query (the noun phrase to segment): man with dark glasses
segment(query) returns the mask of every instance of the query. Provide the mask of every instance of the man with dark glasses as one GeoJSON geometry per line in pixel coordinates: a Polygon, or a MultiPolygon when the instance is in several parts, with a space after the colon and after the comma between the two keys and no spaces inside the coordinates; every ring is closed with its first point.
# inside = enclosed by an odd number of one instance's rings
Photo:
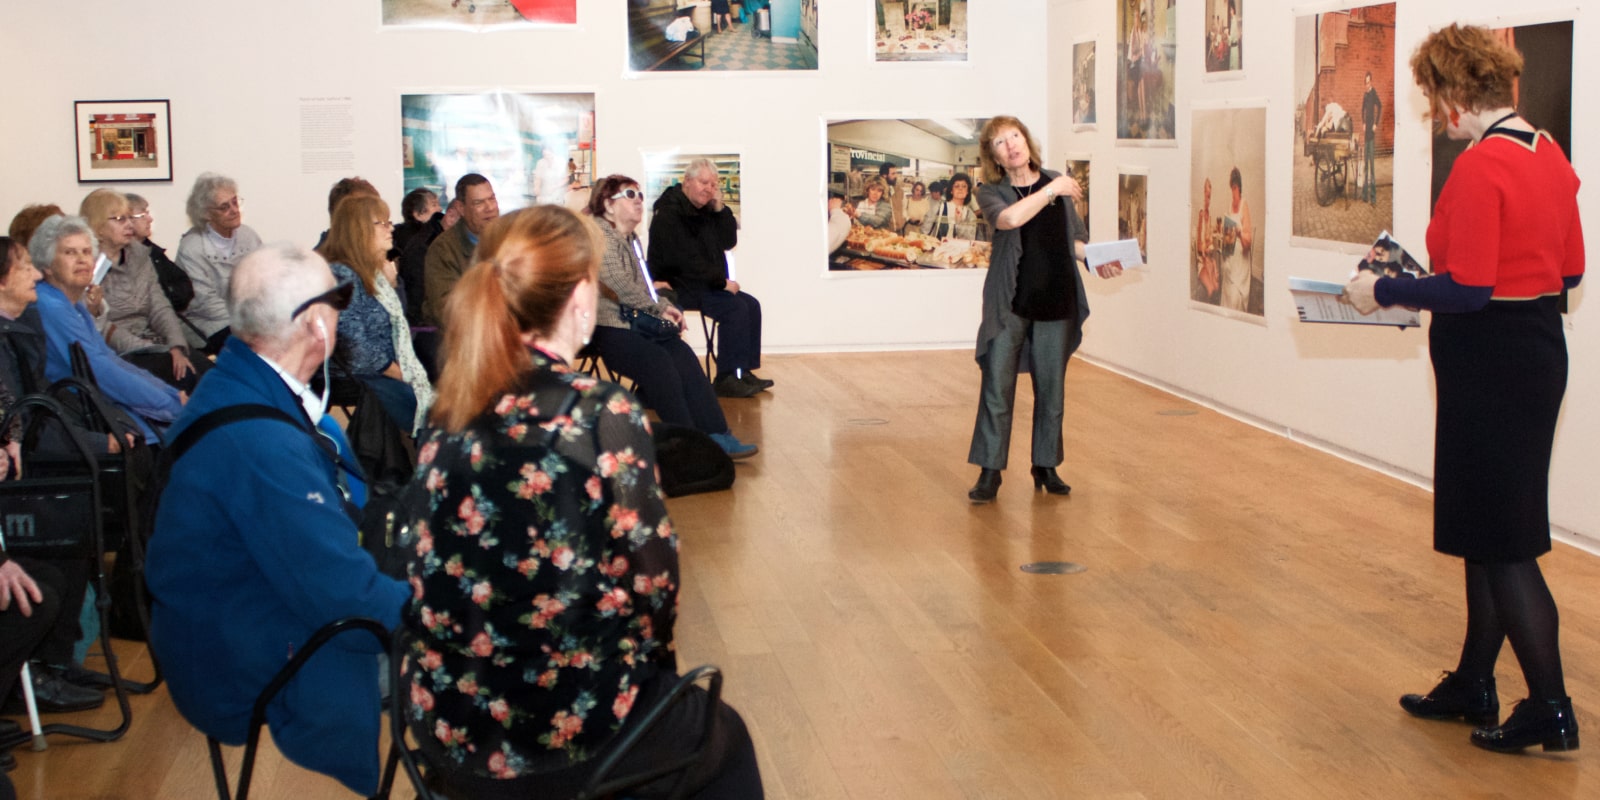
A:
{"type": "MultiPolygon", "coordinates": [[[[342,431],[307,384],[332,353],[340,310],[351,303],[353,284],[337,284],[322,257],[288,244],[269,245],[246,257],[234,271],[228,296],[231,333],[216,364],[171,429],[167,447],[175,459],[159,504],[146,575],[153,602],[150,646],[161,662],[175,705],[190,723],[227,744],[243,744],[253,699],[294,651],[324,624],[345,617],[369,617],[392,629],[410,592],[406,584],[380,574],[373,559],[358,544],[358,519],[366,494],[342,431]]],[[[366,797],[378,789],[378,645],[369,637],[348,635],[310,660],[267,715],[273,739],[285,756],[303,766],[332,776],[366,797]]]]}

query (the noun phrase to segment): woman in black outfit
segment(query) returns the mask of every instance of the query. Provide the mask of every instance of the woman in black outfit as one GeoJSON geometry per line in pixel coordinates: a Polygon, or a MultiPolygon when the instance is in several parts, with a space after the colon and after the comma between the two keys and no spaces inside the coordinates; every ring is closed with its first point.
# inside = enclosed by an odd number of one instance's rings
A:
{"type": "Polygon", "coordinates": [[[1535,559],[1550,550],[1547,473],[1569,366],[1558,302],[1563,289],[1577,286],[1585,267],[1577,200],[1578,178],[1554,139],[1518,116],[1511,106],[1523,58],[1486,29],[1452,26],[1429,36],[1412,56],[1412,72],[1430,104],[1435,125],[1453,139],[1471,139],[1474,145],[1457,159],[1435,205],[1426,240],[1435,275],[1410,281],[1361,272],[1345,292],[1363,314],[1391,304],[1433,310],[1429,341],[1437,388],[1434,521],[1434,549],[1464,559],[1468,626],[1458,665],[1427,695],[1406,694],[1399,702],[1408,713],[1430,719],[1463,719],[1476,725],[1471,743],[1496,752],[1515,752],[1537,743],[1547,750],[1577,750],[1578,728],[1565,687],[1558,643],[1558,610],[1535,559]],[[1509,640],[1522,669],[1530,694],[1501,725],[1493,669],[1503,642],[1509,640]]]}

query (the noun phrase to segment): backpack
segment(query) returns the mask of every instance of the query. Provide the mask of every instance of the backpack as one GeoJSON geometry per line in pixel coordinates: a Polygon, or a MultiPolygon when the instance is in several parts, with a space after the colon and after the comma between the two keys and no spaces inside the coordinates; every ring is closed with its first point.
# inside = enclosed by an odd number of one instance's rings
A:
{"type": "Polygon", "coordinates": [[[724,490],[732,486],[736,477],[733,461],[722,448],[706,434],[693,428],[662,423],[654,427],[654,440],[662,490],[669,497],[724,490]]]}

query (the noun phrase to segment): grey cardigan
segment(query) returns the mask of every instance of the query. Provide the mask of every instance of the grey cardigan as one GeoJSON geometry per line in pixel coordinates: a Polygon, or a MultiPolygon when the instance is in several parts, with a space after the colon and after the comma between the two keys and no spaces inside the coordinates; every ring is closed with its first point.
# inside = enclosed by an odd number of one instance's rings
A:
{"type": "Polygon", "coordinates": [[[653,301],[632,244],[639,240],[633,233],[625,237],[610,223],[602,220],[597,222],[605,237],[605,247],[599,274],[600,283],[617,296],[614,300],[602,292],[597,305],[596,325],[626,329],[631,327],[620,318],[619,305],[638,309],[662,318],[666,318],[666,309],[672,305],[665,300],[653,301]]]}
{"type": "Polygon", "coordinates": [[[148,246],[134,241],[124,248],[123,263],[113,263],[102,282],[106,305],[105,323],[115,326],[108,342],[120,356],[149,346],[188,347],[185,328],[160,287],[148,246]]]}
{"type": "MultiPolygon", "coordinates": [[[[190,278],[194,289],[194,299],[182,315],[208,338],[230,324],[226,298],[232,271],[244,257],[262,245],[262,240],[250,227],[242,225],[234,233],[235,244],[232,253],[225,257],[207,242],[204,227],[195,227],[186,232],[179,241],[175,261],[190,278]]],[[[192,337],[191,344],[197,344],[192,337]]],[[[196,346],[205,344],[203,340],[196,346]]]]}
{"type": "MultiPolygon", "coordinates": [[[[977,337],[975,357],[981,365],[991,342],[1002,327],[1002,312],[1009,312],[1016,294],[1018,267],[1021,256],[1020,228],[1001,230],[996,226],[993,232],[990,265],[982,291],[982,315],[977,337]]],[[[1012,204],[1021,198],[1005,175],[998,183],[986,183],[980,186],[977,195],[984,218],[992,223],[1012,204]]],[[[1080,273],[1076,282],[1077,302],[1077,315],[1068,338],[1067,355],[1071,355],[1081,342],[1083,323],[1089,315],[1084,276],[1080,273]]],[[[1088,241],[1088,233],[1071,202],[1059,200],[1054,205],[1060,207],[1067,216],[1069,237],[1073,241],[1088,241]]],[[[1067,253],[1068,269],[1076,269],[1077,259],[1074,253],[1067,253]]],[[[1031,366],[1025,353],[1019,372],[1030,372],[1031,366]]],[[[1043,168],[1041,172],[1047,180],[1052,180],[1060,174],[1043,168]]]]}

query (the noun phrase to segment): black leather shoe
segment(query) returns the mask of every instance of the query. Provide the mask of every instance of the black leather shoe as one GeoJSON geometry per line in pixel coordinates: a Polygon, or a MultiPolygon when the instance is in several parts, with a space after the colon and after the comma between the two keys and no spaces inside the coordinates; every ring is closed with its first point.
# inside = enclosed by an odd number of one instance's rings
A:
{"type": "Polygon", "coordinates": [[[975,504],[989,503],[995,499],[1001,482],[1001,470],[982,468],[976,485],[968,492],[969,499],[975,504]]]}
{"type": "Polygon", "coordinates": [[[1042,489],[1050,494],[1068,496],[1071,491],[1071,487],[1060,479],[1053,467],[1045,467],[1033,466],[1030,471],[1036,491],[1042,489]]]}
{"type": "MultiPolygon", "coordinates": [[[[94,709],[103,705],[105,697],[103,692],[79,687],[67,682],[49,667],[34,662],[30,667],[35,699],[40,713],[66,713],[94,709]]],[[[21,714],[25,709],[21,690],[19,686],[5,706],[6,713],[14,713],[9,710],[15,707],[21,714]]]]}
{"type": "Polygon", "coordinates": [[[714,392],[718,397],[733,398],[746,398],[753,397],[765,389],[749,383],[729,373],[715,380],[712,385],[714,392]]]}
{"type": "Polygon", "coordinates": [[[108,674],[92,670],[76,663],[71,663],[65,666],[52,664],[47,667],[54,671],[65,681],[76,686],[88,689],[102,690],[111,689],[115,685],[108,674]]]}
{"type": "Polygon", "coordinates": [[[763,390],[775,386],[775,381],[770,380],[758,377],[752,370],[744,370],[741,374],[741,379],[750,384],[758,387],[763,390]]]}
{"type": "Polygon", "coordinates": [[[1531,698],[1520,701],[1504,723],[1496,727],[1481,728],[1472,732],[1471,741],[1475,746],[1492,751],[1506,753],[1517,752],[1537,743],[1546,751],[1569,751],[1579,749],[1579,732],[1569,697],[1556,700],[1535,700],[1531,698]]]}
{"type": "Polygon", "coordinates": [[[0,751],[0,771],[7,772],[13,771],[17,766],[16,760],[10,749],[0,751]]]}
{"type": "Polygon", "coordinates": [[[1499,704],[1493,676],[1479,680],[1466,679],[1453,672],[1446,672],[1444,678],[1427,695],[1407,694],[1400,698],[1400,705],[1408,713],[1419,718],[1440,720],[1461,719],[1480,727],[1492,727],[1498,722],[1499,704]]]}

